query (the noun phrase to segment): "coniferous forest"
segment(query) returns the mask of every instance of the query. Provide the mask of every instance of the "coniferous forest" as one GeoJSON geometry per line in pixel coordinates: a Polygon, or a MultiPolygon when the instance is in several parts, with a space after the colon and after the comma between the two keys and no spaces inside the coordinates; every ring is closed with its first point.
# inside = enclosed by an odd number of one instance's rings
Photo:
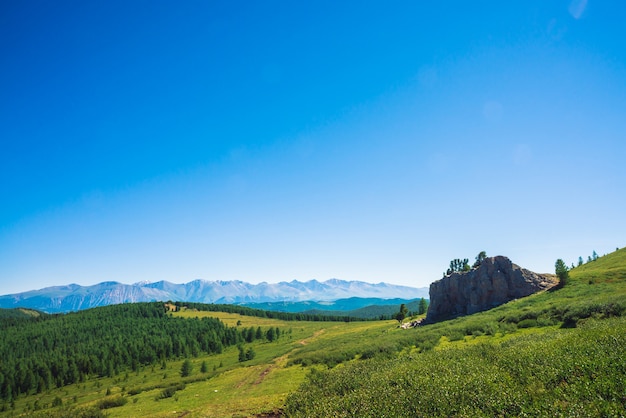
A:
{"type": "Polygon", "coordinates": [[[226,326],[216,318],[201,318],[184,319],[170,316],[164,303],[140,303],[109,306],[63,315],[47,315],[3,318],[0,322],[0,360],[0,399],[10,400],[21,394],[39,393],[53,387],[59,387],[83,381],[90,376],[113,376],[123,370],[137,370],[140,366],[154,364],[173,358],[196,356],[202,353],[220,353],[224,347],[235,345],[246,340],[247,335],[236,328],[226,326]]]}
{"type": "Polygon", "coordinates": [[[66,314],[51,315],[42,313],[34,315],[25,314],[17,310],[0,310],[0,331],[2,335],[0,342],[0,400],[9,401],[23,394],[41,393],[51,388],[64,386],[84,381],[89,377],[112,377],[123,371],[136,371],[142,366],[158,364],[170,359],[196,357],[203,353],[210,354],[221,353],[224,348],[259,339],[269,339],[268,334],[277,337],[281,331],[272,329],[271,333],[227,326],[216,318],[177,318],[168,313],[169,308],[177,310],[183,307],[200,311],[217,311],[237,313],[248,316],[270,317],[290,321],[354,321],[358,318],[323,315],[270,312],[233,305],[222,305],[191,303],[169,303],[156,302],[114,305],[66,314]]]}

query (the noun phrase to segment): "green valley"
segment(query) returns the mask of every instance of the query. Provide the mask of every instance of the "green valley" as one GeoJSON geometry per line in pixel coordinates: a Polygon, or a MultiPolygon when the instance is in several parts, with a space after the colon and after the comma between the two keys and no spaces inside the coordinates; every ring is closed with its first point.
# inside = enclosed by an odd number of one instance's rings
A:
{"type": "Polygon", "coordinates": [[[358,321],[353,318],[273,313],[225,305],[143,303],[112,306],[63,315],[27,315],[4,312],[0,319],[2,333],[0,375],[0,416],[84,417],[179,416],[191,417],[276,416],[317,417],[514,416],[625,416],[626,409],[626,248],[571,269],[566,286],[522,298],[484,312],[406,330],[398,328],[398,321],[358,321]]]}

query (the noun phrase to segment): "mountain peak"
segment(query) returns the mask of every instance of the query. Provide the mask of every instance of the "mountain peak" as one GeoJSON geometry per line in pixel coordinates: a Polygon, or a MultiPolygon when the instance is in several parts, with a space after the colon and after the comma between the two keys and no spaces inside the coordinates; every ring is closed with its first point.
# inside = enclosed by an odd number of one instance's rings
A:
{"type": "Polygon", "coordinates": [[[106,281],[95,285],[93,286],[106,286],[108,287],[120,285],[121,283],[114,281],[106,281]]]}
{"type": "Polygon", "coordinates": [[[98,306],[131,302],[154,301],[178,301],[208,303],[255,303],[274,302],[331,301],[353,297],[390,299],[397,298],[409,299],[427,296],[427,288],[413,288],[382,283],[374,284],[356,281],[346,281],[334,278],[321,282],[315,279],[304,282],[293,280],[289,282],[252,284],[238,280],[230,281],[207,281],[199,279],[183,284],[177,284],[165,281],[152,283],[145,281],[130,285],[109,281],[86,287],[77,285],[50,288],[13,295],[0,296],[0,308],[22,307],[35,309],[50,313],[74,311],[98,306]]]}

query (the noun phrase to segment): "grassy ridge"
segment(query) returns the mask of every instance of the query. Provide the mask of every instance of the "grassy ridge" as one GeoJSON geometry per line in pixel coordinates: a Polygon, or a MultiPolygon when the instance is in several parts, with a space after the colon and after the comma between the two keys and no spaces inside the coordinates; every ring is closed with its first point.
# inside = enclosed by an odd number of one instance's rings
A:
{"type": "Polygon", "coordinates": [[[7,320],[20,320],[37,318],[50,316],[49,315],[39,311],[31,309],[20,308],[16,308],[8,309],[0,308],[0,318],[3,324],[7,324],[7,320]]]}

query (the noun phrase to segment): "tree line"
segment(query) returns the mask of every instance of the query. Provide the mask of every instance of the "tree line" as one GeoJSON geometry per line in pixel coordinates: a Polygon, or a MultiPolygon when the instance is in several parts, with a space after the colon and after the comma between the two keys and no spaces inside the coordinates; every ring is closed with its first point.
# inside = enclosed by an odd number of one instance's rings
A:
{"type": "Polygon", "coordinates": [[[169,302],[174,305],[179,309],[183,307],[200,311],[219,312],[234,313],[247,316],[276,319],[287,321],[343,322],[364,321],[368,319],[344,315],[332,315],[305,313],[298,313],[274,311],[268,311],[239,305],[217,304],[210,304],[190,302],[169,302]]]}
{"type": "Polygon", "coordinates": [[[474,264],[470,268],[469,259],[461,259],[457,258],[450,261],[449,267],[443,275],[444,277],[456,272],[465,272],[470,271],[472,268],[476,268],[480,266],[487,256],[485,251],[481,251],[475,258],[474,264]]]}
{"type": "Polygon", "coordinates": [[[124,370],[138,371],[142,366],[164,363],[168,359],[195,357],[203,353],[220,353],[226,347],[233,346],[259,338],[276,338],[277,330],[272,328],[272,332],[229,327],[216,318],[178,318],[168,314],[164,304],[156,302],[106,306],[68,314],[46,315],[30,318],[0,318],[0,328],[2,335],[0,342],[0,399],[10,401],[21,394],[40,393],[54,387],[60,387],[84,381],[92,376],[113,376],[124,370]]]}
{"type": "MultiPolygon", "coordinates": [[[[555,273],[559,279],[558,288],[563,287],[568,283],[569,279],[569,271],[577,267],[581,266],[585,263],[582,256],[578,257],[578,262],[576,266],[572,262],[571,268],[567,266],[565,262],[561,259],[557,259],[555,263],[555,273]]],[[[592,255],[588,256],[587,263],[590,263],[597,260],[599,257],[595,250],[593,250],[592,255]]],[[[616,251],[620,250],[616,247],[616,251]]]]}
{"type": "Polygon", "coordinates": [[[426,299],[422,297],[418,303],[417,311],[413,312],[409,311],[408,307],[404,303],[400,305],[399,311],[394,315],[393,314],[393,319],[397,319],[401,324],[407,317],[426,314],[428,309],[429,303],[426,299]]]}

